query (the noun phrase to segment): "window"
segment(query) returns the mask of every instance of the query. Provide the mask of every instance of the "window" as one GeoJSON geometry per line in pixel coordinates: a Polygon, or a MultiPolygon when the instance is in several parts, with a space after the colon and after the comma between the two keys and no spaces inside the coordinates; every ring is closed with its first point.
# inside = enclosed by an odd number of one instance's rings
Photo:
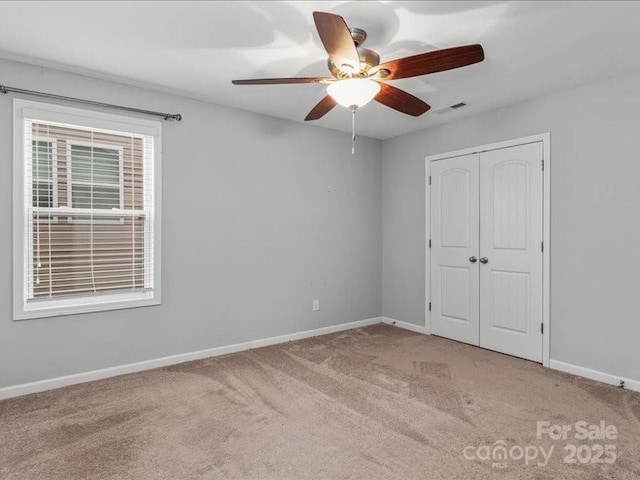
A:
{"type": "Polygon", "coordinates": [[[67,156],[70,160],[69,165],[69,171],[70,175],[68,192],[70,197],[68,204],[75,208],[116,209],[124,208],[124,198],[122,186],[123,180],[123,146],[93,145],[89,143],[70,142],[67,145],[67,156]]]}
{"type": "Polygon", "coordinates": [[[20,100],[15,100],[14,241],[14,319],[23,319],[155,304],[160,304],[160,184],[160,126],[157,122],[20,100]]]}

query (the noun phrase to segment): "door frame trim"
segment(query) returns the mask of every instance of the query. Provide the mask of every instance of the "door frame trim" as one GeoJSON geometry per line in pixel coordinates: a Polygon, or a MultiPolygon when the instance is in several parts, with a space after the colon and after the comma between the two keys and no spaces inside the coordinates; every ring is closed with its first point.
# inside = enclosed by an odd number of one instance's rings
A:
{"type": "Polygon", "coordinates": [[[431,189],[428,179],[431,173],[431,162],[441,160],[533,143],[542,142],[544,163],[543,178],[543,240],[544,244],[543,257],[543,346],[542,365],[550,367],[550,254],[551,250],[550,231],[550,214],[551,210],[550,179],[551,175],[550,132],[529,136],[442,153],[425,156],[425,272],[425,329],[427,333],[431,334],[431,316],[428,306],[431,301],[431,281],[430,277],[431,263],[431,252],[428,244],[431,233],[430,197],[431,189]]]}

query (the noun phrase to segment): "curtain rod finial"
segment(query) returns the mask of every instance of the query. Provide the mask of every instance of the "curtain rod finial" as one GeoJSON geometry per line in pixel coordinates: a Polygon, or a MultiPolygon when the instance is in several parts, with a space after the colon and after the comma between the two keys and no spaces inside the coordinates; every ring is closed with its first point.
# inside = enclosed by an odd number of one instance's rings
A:
{"type": "Polygon", "coordinates": [[[5,86],[4,85],[0,85],[0,92],[4,94],[7,94],[8,92],[5,86]]]}

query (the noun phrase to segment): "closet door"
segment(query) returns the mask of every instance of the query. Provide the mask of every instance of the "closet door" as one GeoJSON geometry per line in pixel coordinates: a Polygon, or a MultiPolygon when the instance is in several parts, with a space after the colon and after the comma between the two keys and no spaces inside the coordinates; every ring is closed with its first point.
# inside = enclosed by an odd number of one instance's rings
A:
{"type": "Polygon", "coordinates": [[[541,249],[543,234],[543,174],[541,164],[543,148],[541,142],[480,153],[480,258],[478,262],[480,271],[480,346],[486,348],[540,362],[542,358],[542,315],[543,258],[541,249]]]}
{"type": "Polygon", "coordinates": [[[432,301],[431,330],[433,334],[476,345],[479,343],[479,263],[477,258],[479,249],[478,188],[479,184],[478,153],[444,160],[431,162],[431,297],[432,301]]]}

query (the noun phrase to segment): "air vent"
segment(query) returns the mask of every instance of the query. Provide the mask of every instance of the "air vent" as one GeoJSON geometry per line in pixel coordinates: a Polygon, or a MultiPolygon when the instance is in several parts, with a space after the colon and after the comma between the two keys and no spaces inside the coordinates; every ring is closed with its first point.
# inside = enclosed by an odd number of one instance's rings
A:
{"type": "Polygon", "coordinates": [[[467,103],[463,102],[461,102],[445,107],[436,111],[435,113],[442,114],[448,113],[461,108],[467,106],[467,103]]]}

